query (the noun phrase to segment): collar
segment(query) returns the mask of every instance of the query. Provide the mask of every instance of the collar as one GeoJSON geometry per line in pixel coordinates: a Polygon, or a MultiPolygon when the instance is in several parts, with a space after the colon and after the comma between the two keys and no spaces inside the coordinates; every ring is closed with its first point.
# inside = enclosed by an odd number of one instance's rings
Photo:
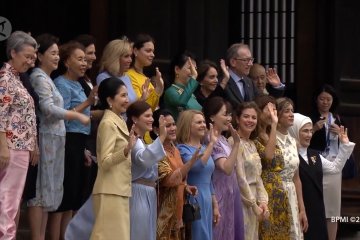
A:
{"type": "Polygon", "coordinates": [[[122,117],[120,116],[119,116],[112,111],[107,109],[104,114],[103,119],[105,119],[106,118],[111,120],[124,134],[128,136],[129,134],[129,132],[126,123],[122,117]]]}
{"type": "Polygon", "coordinates": [[[240,76],[239,76],[233,71],[230,69],[229,68],[229,73],[231,78],[236,82],[238,82],[244,78],[240,76]]]}
{"type": "Polygon", "coordinates": [[[298,149],[299,154],[303,159],[307,159],[307,149],[308,148],[300,147],[298,149]]]}
{"type": "Polygon", "coordinates": [[[4,64],[5,69],[9,71],[16,76],[18,76],[19,78],[20,74],[11,64],[10,64],[6,62],[4,64]]]}
{"type": "Polygon", "coordinates": [[[285,135],[278,131],[277,130],[276,135],[278,140],[283,144],[285,144],[289,137],[289,134],[287,134],[285,135]]]}

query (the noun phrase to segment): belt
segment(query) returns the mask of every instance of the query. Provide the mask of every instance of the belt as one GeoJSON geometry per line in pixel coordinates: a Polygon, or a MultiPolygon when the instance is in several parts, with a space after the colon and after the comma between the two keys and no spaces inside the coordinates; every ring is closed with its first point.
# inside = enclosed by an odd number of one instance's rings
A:
{"type": "Polygon", "coordinates": [[[156,182],[151,180],[149,180],[142,178],[141,178],[134,180],[133,183],[141,184],[144,185],[149,186],[155,188],[156,186],[156,182]]]}

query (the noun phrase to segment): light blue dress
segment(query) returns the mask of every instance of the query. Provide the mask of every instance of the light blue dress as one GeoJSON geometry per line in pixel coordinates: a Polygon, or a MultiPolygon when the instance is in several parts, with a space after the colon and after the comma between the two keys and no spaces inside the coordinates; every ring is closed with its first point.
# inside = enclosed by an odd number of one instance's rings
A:
{"type": "MultiPolygon", "coordinates": [[[[157,208],[156,192],[155,188],[136,183],[132,183],[132,196],[130,199],[130,214],[131,240],[156,240],[156,230],[157,208]]],[[[132,167],[132,179],[134,181],[140,178],[152,181],[156,181],[158,177],[158,168],[157,163],[165,157],[166,153],[159,138],[157,138],[151,145],[145,145],[142,140],[138,139],[135,145],[131,151],[132,167]]],[[[70,222],[66,230],[65,237],[66,240],[89,240],[95,220],[94,211],[92,205],[92,200],[91,196],[83,206],[82,206],[74,217],[70,222]]]]}
{"type": "Polygon", "coordinates": [[[156,189],[153,187],[140,184],[133,182],[139,179],[142,179],[155,182],[158,177],[158,162],[162,160],[166,155],[166,153],[158,137],[152,144],[146,146],[142,140],[138,139],[131,152],[132,164],[132,196],[130,199],[130,221],[131,235],[130,233],[131,240],[155,240],[156,238],[157,205],[156,189]],[[148,151],[144,150],[148,149],[148,151]]]}
{"type": "Polygon", "coordinates": [[[30,75],[30,82],[39,97],[39,112],[37,109],[37,115],[39,118],[39,140],[40,160],[38,164],[38,171],[36,183],[36,196],[28,201],[28,206],[37,206],[42,207],[47,211],[55,211],[59,206],[63,196],[64,160],[65,150],[65,137],[66,131],[64,121],[66,110],[63,109],[64,105],[62,96],[54,84],[52,79],[40,68],[35,68],[30,75]]]}
{"type": "MultiPolygon", "coordinates": [[[[211,177],[215,167],[212,157],[210,157],[205,165],[199,160],[194,164],[188,174],[187,179],[187,183],[197,187],[198,191],[197,199],[200,206],[201,219],[197,220],[193,222],[191,227],[192,231],[192,239],[197,240],[213,240],[213,228],[212,230],[213,222],[212,197],[214,193],[213,187],[211,181],[211,177]]],[[[184,144],[177,145],[180,152],[182,159],[184,163],[188,162],[196,151],[197,149],[192,146],[184,144]]],[[[205,151],[206,146],[202,146],[201,152],[205,151]]]]}
{"type": "MultiPolygon", "coordinates": [[[[126,75],[124,75],[120,77],[115,77],[123,81],[126,87],[127,87],[128,93],[129,102],[131,103],[136,101],[138,99],[136,94],[132,86],[131,81],[128,75],[124,74],[126,75]]],[[[107,78],[112,77],[107,71],[104,71],[99,74],[96,79],[96,80],[98,87],[102,81],[107,78]]]]}

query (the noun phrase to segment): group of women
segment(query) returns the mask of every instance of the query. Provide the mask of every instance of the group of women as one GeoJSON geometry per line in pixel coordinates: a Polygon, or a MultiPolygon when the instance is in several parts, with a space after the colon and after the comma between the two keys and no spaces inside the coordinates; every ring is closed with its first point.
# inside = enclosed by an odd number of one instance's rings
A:
{"type": "Polygon", "coordinates": [[[164,104],[159,108],[160,98],[164,91],[164,81],[157,67],[152,81],[144,73],[144,68],[151,65],[154,58],[154,41],[149,35],[139,34],[132,45],[127,39],[112,40],[105,48],[100,63],[100,72],[96,80],[98,86],[89,82],[86,73],[94,60],[95,45],[72,41],[58,47],[58,38],[48,34],[39,35],[36,39],[23,32],[15,32],[9,37],[7,45],[9,61],[3,65],[0,76],[1,97],[0,108],[1,121],[0,126],[0,218],[0,238],[15,239],[16,218],[24,186],[29,158],[35,165],[37,148],[41,152],[34,196],[28,200],[32,239],[44,239],[49,212],[49,231],[51,239],[186,239],[328,239],[327,212],[324,175],[340,173],[355,144],[349,141],[346,128],[335,123],[335,116],[330,110],[331,104],[320,104],[329,94],[324,90],[315,100],[323,107],[320,114],[326,118],[313,122],[306,116],[294,113],[294,103],[288,98],[276,99],[266,94],[259,96],[255,102],[244,102],[235,109],[222,98],[229,76],[225,62],[219,61],[224,77],[219,83],[216,64],[206,61],[200,63],[198,73],[194,56],[186,51],[173,60],[174,82],[164,93],[164,104]],[[84,155],[90,148],[90,153],[85,155],[98,164],[97,174],[90,198],[84,204],[84,155]],[[31,68],[36,58],[35,66],[30,75],[30,82],[39,98],[39,108],[36,114],[39,118],[39,137],[37,133],[34,101],[19,79],[19,74],[31,68]],[[201,218],[191,222],[183,222],[183,206],[186,201],[199,204],[201,218]],[[313,133],[325,129],[326,143],[321,154],[309,149],[313,133]],[[90,120],[100,120],[96,133],[96,153],[87,144],[91,130],[90,120]],[[59,77],[52,80],[51,75],[61,62],[59,77]],[[101,105],[101,110],[95,109],[93,105],[101,105]],[[83,86],[89,86],[87,93],[83,86]]]}

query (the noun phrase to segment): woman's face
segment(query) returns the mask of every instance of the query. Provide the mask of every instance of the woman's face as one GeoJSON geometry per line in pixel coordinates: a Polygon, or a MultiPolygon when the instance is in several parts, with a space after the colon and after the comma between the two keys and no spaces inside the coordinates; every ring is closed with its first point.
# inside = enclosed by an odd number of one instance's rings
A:
{"type": "Polygon", "coordinates": [[[16,70],[21,73],[25,72],[31,67],[32,67],[36,58],[36,49],[32,46],[25,44],[20,51],[16,52],[15,50],[11,50],[11,58],[12,65],[15,69],[16,70]]]}
{"type": "Polygon", "coordinates": [[[225,105],[223,105],[218,113],[210,118],[213,122],[215,128],[216,127],[220,132],[227,131],[228,129],[232,119],[231,115],[227,113],[227,110],[225,105]]]}
{"type": "Polygon", "coordinates": [[[58,67],[59,59],[60,61],[58,45],[56,44],[54,44],[48,48],[44,53],[45,54],[38,53],[38,58],[40,63],[40,67],[48,70],[51,72],[57,69],[58,67]]]}
{"type": "Polygon", "coordinates": [[[257,123],[257,113],[255,109],[251,108],[245,108],[237,119],[238,126],[238,130],[246,134],[250,134],[255,130],[257,123]]]}
{"type": "Polygon", "coordinates": [[[150,131],[152,130],[152,125],[154,120],[153,119],[153,114],[151,108],[150,108],[147,110],[138,117],[134,117],[133,120],[133,121],[138,129],[143,132],[150,131]]]}
{"type": "Polygon", "coordinates": [[[139,49],[134,48],[134,51],[135,59],[138,63],[144,67],[149,66],[151,65],[155,56],[154,53],[154,43],[152,42],[147,42],[145,43],[144,43],[143,47],[139,49]]]}
{"type": "Polygon", "coordinates": [[[192,120],[190,133],[190,137],[193,138],[201,138],[205,136],[206,130],[206,125],[205,120],[203,116],[204,115],[199,114],[195,114],[192,120]]]}
{"type": "Polygon", "coordinates": [[[322,92],[317,98],[317,106],[319,111],[327,113],[331,107],[333,102],[333,98],[332,95],[326,92],[322,92]]]}
{"type": "Polygon", "coordinates": [[[83,77],[87,69],[87,64],[84,51],[80,49],[75,49],[67,60],[66,59],[65,65],[67,68],[67,72],[73,76],[73,77],[78,78],[83,77]]]}
{"type": "Polygon", "coordinates": [[[94,61],[96,60],[96,57],[95,52],[96,54],[95,46],[94,44],[90,44],[87,48],[86,46],[85,53],[87,65],[87,69],[91,69],[94,61]]]}
{"type": "Polygon", "coordinates": [[[126,86],[122,85],[118,90],[116,95],[115,95],[113,99],[109,98],[107,99],[109,103],[110,106],[112,106],[111,110],[117,114],[119,115],[122,113],[126,112],[129,102],[127,89],[126,86]]]}
{"type": "Polygon", "coordinates": [[[172,116],[170,115],[169,115],[165,117],[166,124],[167,136],[166,140],[171,141],[175,141],[176,139],[176,128],[177,130],[176,124],[172,116]]]}
{"type": "Polygon", "coordinates": [[[299,131],[299,142],[301,146],[306,148],[307,147],[311,144],[310,143],[313,133],[313,127],[312,123],[306,123],[299,131]]]}
{"type": "Polygon", "coordinates": [[[293,125],[294,121],[294,115],[293,106],[290,104],[288,104],[280,114],[278,117],[278,124],[279,124],[284,128],[288,129],[289,127],[293,125]]]}
{"type": "MultiPolygon", "coordinates": [[[[175,72],[178,76],[179,79],[185,81],[189,80],[191,76],[190,64],[189,64],[187,60],[181,69],[177,65],[175,68],[175,72]]],[[[196,66],[196,61],[192,59],[190,59],[195,68],[196,66]]]]}
{"type": "Polygon", "coordinates": [[[123,75],[130,67],[130,65],[132,61],[132,52],[130,48],[125,54],[121,56],[119,62],[120,60],[120,75],[123,75]]]}
{"type": "Polygon", "coordinates": [[[216,89],[218,82],[218,74],[216,69],[212,67],[210,67],[207,72],[204,78],[200,83],[201,87],[202,88],[210,92],[212,92],[216,89]]]}

